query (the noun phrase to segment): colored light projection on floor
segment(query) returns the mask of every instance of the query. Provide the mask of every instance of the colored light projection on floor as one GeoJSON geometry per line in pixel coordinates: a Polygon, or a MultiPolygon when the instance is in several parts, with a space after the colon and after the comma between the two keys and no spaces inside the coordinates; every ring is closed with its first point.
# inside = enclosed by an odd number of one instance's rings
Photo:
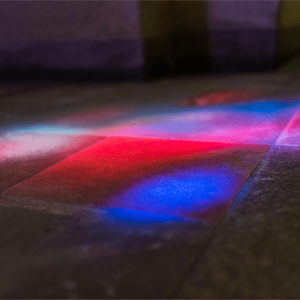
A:
{"type": "Polygon", "coordinates": [[[170,104],[163,103],[159,104],[139,106],[136,110],[129,108],[124,112],[105,108],[94,111],[89,110],[82,113],[63,115],[43,124],[35,124],[10,128],[5,129],[16,132],[35,132],[51,134],[114,136],[177,139],[182,139],[200,141],[209,141],[235,143],[265,144],[270,145],[276,140],[289,121],[295,110],[299,99],[291,99],[287,101],[277,100],[259,100],[245,101],[239,98],[234,100],[234,104],[229,104],[223,99],[225,103],[209,103],[216,106],[204,107],[177,107],[176,103],[170,104]]]}
{"type": "Polygon", "coordinates": [[[103,140],[75,155],[53,166],[5,191],[6,194],[23,196],[55,201],[84,204],[91,204],[114,208],[121,208],[166,214],[180,217],[216,221],[220,219],[251,173],[269,147],[265,145],[254,145],[200,142],[193,141],[135,138],[112,137],[103,140]]]}
{"type": "Polygon", "coordinates": [[[237,103],[238,102],[248,101],[263,96],[264,92],[261,90],[256,90],[253,89],[249,90],[224,90],[206,93],[191,97],[183,102],[183,106],[192,106],[201,107],[212,106],[237,103]]]}
{"type": "Polygon", "coordinates": [[[16,124],[4,127],[3,130],[21,135],[23,133],[33,132],[45,134],[82,135],[89,135],[88,131],[90,127],[94,128],[95,127],[109,126],[115,122],[120,122],[120,120],[127,119],[134,115],[137,109],[132,107],[127,107],[123,105],[119,105],[118,109],[114,106],[98,108],[90,108],[79,112],[77,111],[61,113],[58,116],[43,123],[21,124],[16,124]]]}
{"type": "Polygon", "coordinates": [[[67,158],[96,143],[103,138],[96,136],[83,136],[63,135],[45,134],[25,132],[11,132],[5,133],[0,137],[0,166],[1,170],[0,175],[0,191],[22,181],[67,158]]]}
{"type": "Polygon", "coordinates": [[[296,111],[293,117],[279,138],[276,143],[277,145],[296,146],[300,146],[300,110],[299,110],[297,111],[296,111]]]}
{"type": "Polygon", "coordinates": [[[203,141],[208,141],[238,143],[265,144],[269,145],[276,140],[286,125],[294,110],[295,102],[264,101],[261,101],[229,106],[204,108],[185,108],[169,109],[169,111],[149,117],[145,117],[135,120],[135,124],[131,125],[129,121],[102,128],[96,128],[88,133],[92,134],[99,134],[105,136],[118,136],[141,137],[183,139],[203,141]]]}

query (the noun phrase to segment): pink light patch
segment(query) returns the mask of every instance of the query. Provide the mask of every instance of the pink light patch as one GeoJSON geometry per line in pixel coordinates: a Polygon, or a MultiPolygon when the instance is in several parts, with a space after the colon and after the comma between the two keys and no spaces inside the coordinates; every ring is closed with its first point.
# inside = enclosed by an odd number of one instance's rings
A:
{"type": "Polygon", "coordinates": [[[265,144],[270,145],[278,136],[282,131],[286,124],[285,110],[280,114],[246,111],[230,108],[218,108],[218,109],[179,111],[175,113],[148,117],[129,122],[129,121],[101,128],[90,129],[89,134],[96,134],[108,136],[149,137],[153,138],[176,139],[184,139],[188,140],[233,143],[265,144]]]}
{"type": "Polygon", "coordinates": [[[5,191],[6,194],[37,198],[45,200],[83,204],[91,204],[107,207],[128,209],[167,214],[182,217],[218,221],[227,209],[267,150],[269,146],[261,145],[252,145],[174,140],[135,138],[112,137],[103,140],[73,156],[53,166],[5,191]]]}
{"type": "Polygon", "coordinates": [[[285,129],[275,144],[279,145],[296,146],[300,146],[300,110],[297,110],[294,115],[285,129]]]}
{"type": "Polygon", "coordinates": [[[96,136],[55,135],[53,134],[27,133],[26,132],[18,133],[10,132],[12,133],[7,133],[0,138],[0,165],[1,169],[0,176],[0,191],[20,182],[33,175],[43,170],[97,142],[104,138],[96,136]]]}
{"type": "MultiPolygon", "coordinates": [[[[45,134],[33,132],[9,132],[0,137],[0,161],[5,159],[18,158],[27,158],[32,156],[35,157],[46,155],[53,152],[58,152],[63,149],[65,151],[70,150],[79,145],[92,138],[88,136],[72,135],[65,135],[45,134]]],[[[99,137],[93,137],[93,139],[99,140],[99,137]]]]}

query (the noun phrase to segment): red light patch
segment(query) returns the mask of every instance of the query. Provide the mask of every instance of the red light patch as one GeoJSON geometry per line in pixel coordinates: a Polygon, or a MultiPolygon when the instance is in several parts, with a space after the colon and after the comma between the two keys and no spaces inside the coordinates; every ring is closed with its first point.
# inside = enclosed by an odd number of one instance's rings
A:
{"type": "Polygon", "coordinates": [[[225,104],[230,104],[244,101],[254,99],[263,95],[263,91],[259,90],[220,90],[222,91],[217,91],[206,93],[196,96],[190,98],[183,103],[184,106],[196,106],[200,107],[213,106],[225,104]]]}
{"type": "Polygon", "coordinates": [[[253,145],[158,139],[112,137],[103,140],[11,188],[6,190],[6,194],[32,197],[47,200],[83,204],[90,204],[108,207],[122,208],[167,214],[182,217],[218,221],[245,183],[251,173],[269,147],[265,145],[253,145]]]}

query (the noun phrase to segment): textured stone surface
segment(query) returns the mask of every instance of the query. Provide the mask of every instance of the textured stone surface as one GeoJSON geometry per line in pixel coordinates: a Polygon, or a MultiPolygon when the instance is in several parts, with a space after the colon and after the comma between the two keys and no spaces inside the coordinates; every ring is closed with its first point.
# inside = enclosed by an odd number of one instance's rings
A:
{"type": "Polygon", "coordinates": [[[38,122],[40,123],[52,118],[63,116],[67,114],[85,113],[87,111],[95,111],[95,107],[102,108],[115,101],[122,104],[122,96],[132,93],[137,84],[126,84],[122,83],[113,85],[109,84],[89,83],[64,83],[60,82],[55,84],[47,83],[35,83],[32,88],[22,92],[4,94],[1,98],[1,113],[0,125],[4,127],[9,126],[13,127],[8,129],[15,129],[27,127],[38,122]]]}
{"type": "Polygon", "coordinates": [[[91,212],[78,215],[61,233],[31,255],[28,260],[4,276],[1,281],[4,288],[1,297],[18,298],[24,296],[32,298],[103,298],[161,298],[166,297],[190,267],[197,253],[201,253],[205,248],[216,225],[204,222],[194,222],[163,216],[138,212],[128,212],[120,210],[95,210],[91,212]]]}
{"type": "MultiPolygon", "coordinates": [[[[2,298],[168,298],[299,298],[299,261],[298,257],[299,239],[299,147],[276,146],[271,148],[244,188],[224,220],[220,223],[196,222],[144,213],[105,209],[96,209],[92,207],[9,196],[0,196],[0,240],[1,268],[0,289],[2,298]]],[[[299,101],[299,73],[261,74],[211,77],[167,79],[145,83],[107,84],[37,84],[36,88],[22,92],[15,93],[13,88],[1,91],[0,131],[3,136],[9,124],[16,129],[33,125],[50,124],[47,130],[60,129],[54,125],[67,126],[99,127],[122,118],[145,116],[180,105],[187,99],[202,93],[227,89],[262,89],[268,92],[268,99],[275,98],[286,102],[299,101]],[[126,113],[123,117],[116,111],[97,121],[97,113],[105,107],[110,111],[112,103],[117,107],[134,107],[140,109],[134,116],[126,113]]]]}
{"type": "Polygon", "coordinates": [[[65,224],[69,218],[68,216],[56,215],[46,212],[39,212],[21,208],[0,206],[0,269],[2,274],[4,270],[6,270],[18,264],[18,262],[26,257],[26,255],[32,251],[52,236],[56,234],[65,224]]]}
{"type": "Polygon", "coordinates": [[[16,207],[25,208],[32,211],[40,211],[48,213],[55,215],[69,216],[73,216],[81,212],[85,212],[85,211],[89,212],[94,209],[86,206],[75,205],[71,205],[66,203],[55,203],[47,201],[38,200],[34,199],[18,197],[8,196],[2,195],[0,198],[0,205],[6,207],[16,207]]]}
{"type": "Polygon", "coordinates": [[[103,138],[98,136],[59,135],[58,135],[22,131],[18,132],[5,132],[0,138],[0,166],[1,170],[0,177],[0,192],[34,175],[80,151],[96,143],[103,138]]]}
{"type": "MultiPolygon", "coordinates": [[[[119,105],[128,105],[132,104],[140,107],[146,105],[167,103],[180,104],[188,98],[205,92],[228,89],[262,89],[267,94],[272,93],[285,83],[285,88],[282,94],[288,93],[291,89],[295,93],[298,89],[298,79],[299,75],[291,74],[272,73],[270,74],[250,74],[226,76],[218,76],[211,78],[206,76],[172,79],[174,80],[166,79],[150,82],[140,82],[136,83],[132,82],[114,84],[104,83],[41,83],[43,82],[33,84],[32,88],[19,94],[12,93],[1,96],[0,126],[13,124],[15,126],[22,126],[36,122],[43,123],[52,118],[66,114],[79,113],[102,108],[111,104],[119,105]]],[[[17,89],[10,84],[11,90],[17,89]]]]}
{"type": "Polygon", "coordinates": [[[180,298],[299,298],[300,291],[298,283],[300,262],[298,252],[300,244],[299,233],[299,220],[300,212],[299,200],[300,156],[299,147],[289,147],[277,146],[270,149],[265,158],[258,167],[221,224],[205,254],[194,267],[193,271],[186,280],[180,292],[176,296],[180,298]]]}
{"type": "Polygon", "coordinates": [[[269,147],[265,145],[251,145],[201,142],[179,140],[147,139],[119,137],[109,137],[71,157],[8,189],[3,193],[13,195],[53,201],[103,206],[152,212],[203,220],[219,221],[269,147]]]}
{"type": "Polygon", "coordinates": [[[287,126],[278,139],[276,143],[278,145],[296,146],[300,146],[300,110],[297,110],[287,126]]]}

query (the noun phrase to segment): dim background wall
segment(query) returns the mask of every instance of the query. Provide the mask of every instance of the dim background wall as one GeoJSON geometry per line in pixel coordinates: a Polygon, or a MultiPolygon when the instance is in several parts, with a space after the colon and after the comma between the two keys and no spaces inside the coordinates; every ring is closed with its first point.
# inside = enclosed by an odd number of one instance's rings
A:
{"type": "Polygon", "coordinates": [[[213,68],[222,71],[260,71],[275,70],[277,62],[278,43],[277,36],[279,1],[273,0],[271,1],[209,1],[208,16],[210,36],[210,50],[213,68]]]}
{"type": "Polygon", "coordinates": [[[60,79],[77,79],[116,80],[152,78],[162,76],[175,76],[185,74],[197,74],[210,71],[225,72],[267,71],[279,69],[300,68],[300,2],[275,0],[265,1],[135,1],[0,1],[0,79],[37,79],[41,78],[60,79]]]}
{"type": "Polygon", "coordinates": [[[34,78],[47,75],[54,78],[78,76],[84,78],[112,79],[125,78],[141,78],[143,74],[143,47],[141,37],[139,6],[138,1],[67,1],[63,2],[57,1],[9,1],[0,2],[0,65],[2,77],[28,76],[34,78]]]}

